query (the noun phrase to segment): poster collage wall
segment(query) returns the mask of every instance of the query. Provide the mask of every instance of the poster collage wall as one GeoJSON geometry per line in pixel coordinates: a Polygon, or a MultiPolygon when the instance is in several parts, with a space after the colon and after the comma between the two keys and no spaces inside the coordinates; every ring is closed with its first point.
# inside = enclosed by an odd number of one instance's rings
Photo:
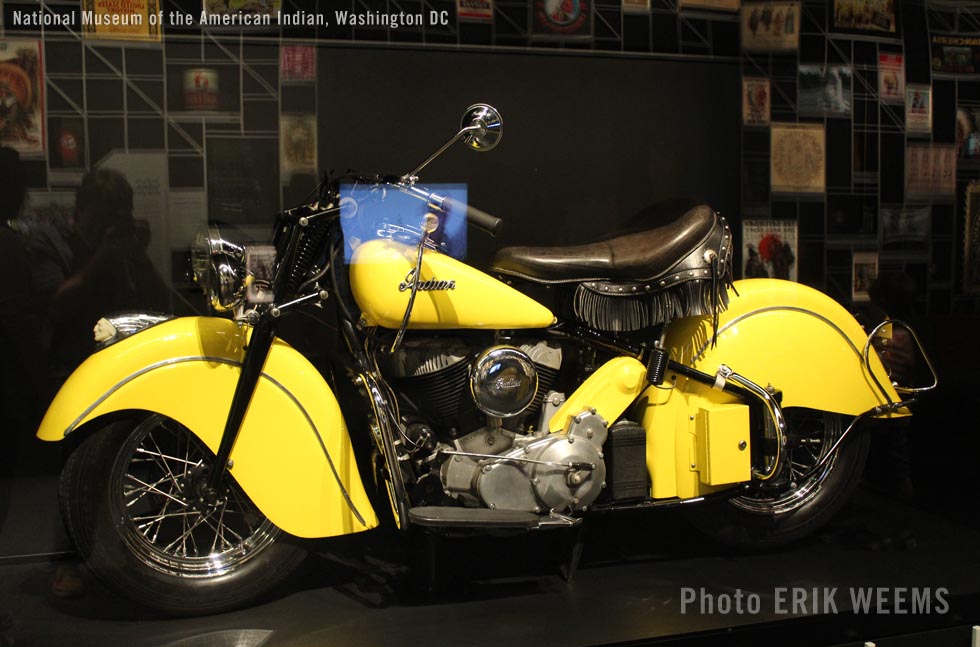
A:
{"type": "MultiPolygon", "coordinates": [[[[780,82],[754,72],[765,67],[746,65],[742,77],[742,123],[747,132],[764,131],[769,134],[768,186],[758,192],[746,191],[750,202],[759,195],[776,202],[817,200],[827,202],[827,233],[844,235],[851,252],[851,301],[868,301],[868,285],[877,277],[880,247],[906,250],[920,247],[925,255],[930,222],[929,202],[955,200],[957,165],[973,154],[980,167],[980,108],[959,111],[957,144],[933,143],[933,97],[931,84],[907,82],[898,3],[893,0],[828,0],[827,28],[845,41],[875,43],[877,64],[858,68],[862,85],[856,90],[856,69],[852,63],[796,64],[795,96],[789,102],[795,110],[783,110],[783,119],[772,117],[773,94],[780,82]],[[861,168],[860,140],[852,123],[867,119],[865,111],[855,118],[855,97],[874,98],[883,110],[905,117],[894,120],[906,135],[903,204],[882,204],[855,196],[856,209],[839,208],[843,189],[834,184],[833,195],[828,195],[828,170],[835,162],[828,158],[828,134],[837,118],[853,136],[853,182],[872,186],[879,181],[877,165],[871,174],[861,168]],[[868,236],[874,232],[881,234],[873,239],[868,236]]],[[[773,213],[743,221],[742,275],[796,279],[799,253],[799,223],[795,215],[773,213]]],[[[799,52],[801,1],[743,1],[740,17],[741,47],[748,56],[799,52]]],[[[969,290],[973,280],[964,275],[964,290],[969,290]]],[[[754,181],[766,180],[757,168],[754,181]]],[[[844,58],[825,54],[827,61],[844,58]]],[[[835,127],[838,138],[842,127],[835,127]]]]}
{"type": "MultiPolygon", "coordinates": [[[[163,64],[163,35],[146,16],[159,12],[158,0],[131,0],[125,6],[127,20],[111,21],[120,4],[96,0],[85,0],[78,9],[102,17],[87,23],[76,16],[78,35],[93,61],[120,64],[123,58],[131,62],[131,52],[154,52],[158,67],[124,86],[121,77],[88,82],[89,87],[128,88],[129,105],[124,104],[119,93],[116,104],[100,102],[90,88],[88,101],[65,90],[84,69],[77,62],[68,66],[55,58],[47,61],[48,39],[6,28],[0,37],[0,145],[17,150],[34,177],[21,218],[23,228],[52,227],[66,237],[71,230],[76,190],[89,168],[118,169],[134,190],[134,212],[150,232],[147,253],[162,276],[171,277],[176,285],[186,279],[181,259],[210,216],[244,226],[261,217],[263,224],[280,208],[277,181],[286,186],[298,173],[315,177],[318,171],[315,102],[308,112],[279,112],[277,126],[265,126],[275,139],[219,134],[228,124],[243,123],[238,65],[200,63],[163,64]],[[170,147],[177,138],[206,150],[206,168],[196,172],[202,179],[195,187],[169,181],[175,164],[162,133],[166,123],[159,118],[164,109],[171,119],[170,147]],[[132,133],[136,123],[162,129],[154,145],[132,133]],[[90,139],[105,139],[106,124],[117,133],[109,150],[90,139]],[[170,89],[156,98],[146,87],[163,87],[163,78],[170,82],[170,89]],[[149,113],[138,97],[157,104],[149,113]],[[250,164],[262,171],[242,178],[250,164]],[[131,130],[128,139],[121,134],[124,124],[131,130]],[[279,166],[270,174],[269,161],[279,166]]],[[[267,49],[279,58],[269,94],[276,92],[276,75],[280,86],[307,87],[311,96],[316,78],[316,50],[314,46],[286,45],[267,49]]],[[[223,3],[207,3],[206,12],[232,12],[223,3]]],[[[50,42],[73,42],[62,34],[50,42]]],[[[271,2],[268,11],[278,10],[279,2],[271,2]]]]}
{"type": "MultiPolygon", "coordinates": [[[[980,167],[980,100],[956,108],[956,144],[933,144],[933,89],[931,84],[908,82],[896,0],[827,0],[827,27],[834,33],[881,43],[876,72],[876,100],[903,114],[908,143],[905,149],[904,194],[912,205],[877,204],[876,227],[885,243],[906,244],[915,236],[929,234],[929,217],[923,217],[920,202],[955,195],[957,168],[980,167]]],[[[853,65],[799,63],[796,69],[795,118],[773,118],[772,103],[777,84],[763,73],[745,73],[742,79],[741,111],[745,129],[768,132],[769,148],[765,169],[766,195],[821,199],[828,194],[828,121],[854,118],[857,79],[853,65]]],[[[16,148],[25,158],[44,159],[51,195],[36,195],[36,204],[64,212],[72,190],[86,169],[104,160],[92,159],[86,115],[46,114],[44,47],[41,42],[8,31],[0,37],[0,82],[13,109],[0,127],[0,143],[16,148]]],[[[740,48],[748,54],[793,54],[799,51],[805,4],[799,0],[683,0],[651,6],[651,0],[621,0],[622,16],[657,13],[667,7],[686,17],[726,16],[739,31],[740,48]]],[[[314,111],[294,112],[282,109],[275,141],[263,141],[247,150],[229,138],[208,141],[208,176],[214,164],[248,157],[260,160],[278,157],[278,182],[283,188],[299,176],[317,174],[317,121],[314,111]]],[[[189,64],[167,84],[178,87],[176,103],[167,98],[168,110],[184,116],[241,119],[237,71],[189,64]]],[[[749,276],[750,246],[754,254],[752,272],[798,278],[799,240],[798,223],[777,212],[747,219],[743,239],[743,274],[749,276]],[[787,253],[773,256],[774,240],[787,247],[787,253]],[[787,272],[779,269],[791,257],[787,272]]],[[[581,41],[593,37],[599,8],[589,0],[567,3],[534,0],[528,4],[528,39],[581,41]]],[[[95,25],[84,28],[83,39],[104,44],[133,42],[145,47],[162,47],[164,27],[154,26],[149,16],[160,10],[159,0],[134,0],[127,4],[145,18],[132,25],[95,25]]],[[[980,69],[980,38],[931,34],[932,70],[947,74],[976,74],[980,69]]],[[[962,283],[964,291],[980,293],[980,186],[968,187],[962,283]]],[[[283,86],[314,87],[316,77],[316,50],[311,46],[283,44],[279,49],[279,81],[283,86]]],[[[194,196],[184,195],[178,207],[205,214],[216,211],[233,215],[244,208],[246,187],[227,184],[194,196]]],[[[500,19],[500,7],[492,0],[455,0],[457,22],[493,24],[500,19]]],[[[82,7],[99,15],[111,15],[113,4],[107,0],[83,0],[82,7]]],[[[206,2],[206,13],[234,12],[231,2],[206,2]]],[[[262,3],[269,12],[280,11],[279,0],[262,3]]],[[[267,185],[260,192],[268,199],[267,185]]]]}

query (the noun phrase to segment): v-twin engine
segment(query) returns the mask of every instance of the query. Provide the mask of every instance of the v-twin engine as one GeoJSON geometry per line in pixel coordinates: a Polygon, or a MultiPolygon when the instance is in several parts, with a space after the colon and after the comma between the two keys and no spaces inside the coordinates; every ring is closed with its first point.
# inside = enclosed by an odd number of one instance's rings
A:
{"type": "Polygon", "coordinates": [[[594,502],[605,486],[606,469],[601,448],[608,435],[608,423],[594,412],[585,412],[572,418],[564,431],[555,434],[544,430],[522,437],[506,430],[485,428],[454,441],[452,450],[442,450],[448,457],[441,467],[441,475],[446,494],[455,497],[467,506],[536,512],[571,512],[584,510],[594,502]]]}

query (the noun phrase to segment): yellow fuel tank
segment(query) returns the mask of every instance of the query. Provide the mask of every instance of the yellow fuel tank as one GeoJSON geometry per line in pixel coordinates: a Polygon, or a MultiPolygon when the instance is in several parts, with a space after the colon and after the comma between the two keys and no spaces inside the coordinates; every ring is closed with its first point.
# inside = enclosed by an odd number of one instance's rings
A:
{"type": "MultiPolygon", "coordinates": [[[[420,283],[408,327],[414,329],[480,328],[493,329],[520,329],[549,327],[556,320],[549,309],[507,285],[447,255],[428,250],[423,254],[420,283]]],[[[369,241],[359,246],[353,254],[350,267],[350,279],[353,295],[367,324],[391,328],[400,327],[408,303],[414,276],[417,247],[383,239],[369,241]]]]}

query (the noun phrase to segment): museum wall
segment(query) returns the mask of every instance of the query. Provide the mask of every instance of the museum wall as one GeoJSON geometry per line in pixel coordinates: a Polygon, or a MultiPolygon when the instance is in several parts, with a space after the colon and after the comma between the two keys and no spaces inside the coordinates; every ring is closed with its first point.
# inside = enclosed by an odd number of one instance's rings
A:
{"type": "MultiPolygon", "coordinates": [[[[195,232],[214,222],[262,239],[278,210],[302,202],[325,172],[406,173],[453,134],[464,108],[480,100],[503,112],[505,137],[500,147],[484,156],[455,147],[425,170],[424,181],[466,183],[471,203],[507,221],[500,239],[470,232],[468,261],[484,264],[498,244],[578,244],[667,221],[693,202],[709,203],[729,219],[738,240],[736,277],[749,276],[750,244],[767,257],[752,270],[799,281],[826,291],[848,308],[865,308],[874,277],[898,277],[911,293],[906,312],[921,328],[949,388],[925,405],[931,424],[941,425],[960,447],[975,447],[950,403],[969,398],[960,376],[978,353],[968,340],[980,305],[979,245],[974,240],[980,182],[980,121],[980,11],[972,3],[882,2],[884,19],[863,21],[836,11],[839,1],[652,0],[648,2],[582,2],[584,20],[557,31],[539,19],[537,1],[468,2],[465,16],[454,0],[397,3],[407,13],[436,11],[440,19],[417,26],[344,25],[201,26],[201,2],[160,2],[165,19],[159,32],[123,35],[59,25],[51,16],[78,16],[78,1],[2,2],[0,65],[18,66],[41,90],[23,119],[0,132],[0,140],[21,150],[29,193],[23,226],[70,236],[77,189],[88,170],[107,167],[123,173],[133,190],[141,244],[167,289],[163,308],[183,314],[207,312],[189,277],[188,251],[195,232]],[[48,15],[45,25],[15,24],[17,15],[48,15]],[[911,110],[916,89],[928,105],[928,118],[911,110]]],[[[61,456],[23,437],[19,473],[54,472],[61,456]]],[[[299,16],[332,15],[338,5],[386,10],[388,3],[282,2],[282,10],[299,16]]],[[[71,362],[48,371],[41,399],[49,397],[71,362]]],[[[920,455],[938,461],[934,443],[922,441],[920,455]]],[[[67,257],[61,279],[73,272],[67,257]]]]}

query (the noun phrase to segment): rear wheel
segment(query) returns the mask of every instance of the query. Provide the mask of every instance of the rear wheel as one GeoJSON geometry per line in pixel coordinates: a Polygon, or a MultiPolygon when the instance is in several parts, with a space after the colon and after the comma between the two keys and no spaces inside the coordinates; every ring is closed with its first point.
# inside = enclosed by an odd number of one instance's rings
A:
{"type": "Polygon", "coordinates": [[[68,532],[93,573],[110,588],[145,605],[178,615],[214,613],[246,605],[284,579],[302,560],[306,551],[287,542],[282,532],[261,514],[231,477],[216,496],[202,496],[214,456],[200,440],[179,423],[156,413],[142,418],[115,422],[93,433],[72,453],[61,476],[61,505],[68,532]]]}
{"type": "Polygon", "coordinates": [[[781,473],[752,492],[723,501],[688,509],[689,518],[699,529],[720,542],[739,547],[776,547],[799,540],[815,532],[829,521],[844,505],[858,484],[868,452],[870,436],[857,430],[852,431],[842,443],[835,455],[817,471],[812,471],[845,430],[845,417],[838,414],[808,409],[791,408],[784,411],[787,429],[787,440],[781,473]]]}

